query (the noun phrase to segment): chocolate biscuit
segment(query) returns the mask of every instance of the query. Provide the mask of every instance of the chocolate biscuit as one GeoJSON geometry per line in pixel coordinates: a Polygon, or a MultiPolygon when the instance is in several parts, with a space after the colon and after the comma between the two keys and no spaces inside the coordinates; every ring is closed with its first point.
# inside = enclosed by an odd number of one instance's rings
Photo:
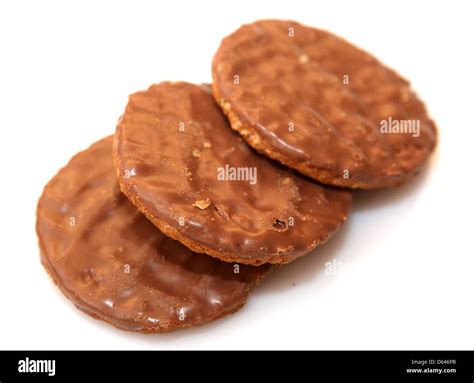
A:
{"type": "Polygon", "coordinates": [[[292,21],[264,20],[243,26],[223,40],[214,57],[212,67],[214,96],[230,120],[232,128],[239,132],[251,146],[270,157],[323,183],[354,188],[370,189],[397,185],[419,170],[435,147],[436,129],[423,104],[411,89],[409,83],[370,55],[331,33],[302,25],[292,21]]]}
{"type": "Polygon", "coordinates": [[[42,263],[64,294],[80,309],[90,315],[125,330],[143,332],[165,332],[201,324],[234,312],[243,306],[252,287],[268,274],[271,268],[267,265],[259,267],[226,263],[206,255],[193,253],[178,242],[164,235],[139,212],[120,191],[116,181],[112,158],[112,137],[100,141],[76,156],[48,183],[39,201],[37,211],[37,231],[40,243],[42,263]]]}
{"type": "Polygon", "coordinates": [[[165,234],[181,242],[195,252],[205,253],[225,261],[257,265],[264,263],[287,263],[307,253],[330,238],[345,220],[351,205],[351,195],[349,191],[322,186],[258,154],[248,147],[239,135],[229,128],[227,121],[214,101],[208,86],[198,86],[182,82],[175,83],[166,82],[150,86],[148,90],[131,95],[125,111],[118,124],[114,141],[114,157],[118,180],[125,195],[165,234]]]}

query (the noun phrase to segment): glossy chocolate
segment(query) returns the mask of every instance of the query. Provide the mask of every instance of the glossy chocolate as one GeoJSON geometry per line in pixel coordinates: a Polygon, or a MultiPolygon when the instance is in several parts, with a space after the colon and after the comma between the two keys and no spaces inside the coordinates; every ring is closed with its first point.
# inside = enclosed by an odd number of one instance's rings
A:
{"type": "Polygon", "coordinates": [[[368,54],[328,32],[304,26],[292,21],[262,20],[242,27],[223,40],[213,60],[213,93],[232,123],[232,127],[240,132],[250,145],[269,156],[323,183],[358,188],[373,188],[397,185],[419,169],[434,148],[436,140],[436,127],[429,118],[423,104],[410,88],[409,83],[368,54]],[[409,133],[386,133],[381,126],[388,120],[419,124],[419,137],[409,133]]]}
{"type": "Polygon", "coordinates": [[[37,231],[40,243],[42,263],[64,293],[77,307],[96,318],[104,320],[121,329],[144,332],[163,332],[201,324],[238,310],[244,303],[252,286],[258,283],[270,270],[269,266],[256,267],[226,263],[205,255],[193,253],[178,242],[165,236],[138,211],[118,189],[112,162],[112,137],[97,142],[87,150],[77,155],[48,183],[39,202],[37,212],[37,231]]]}
{"type": "Polygon", "coordinates": [[[147,90],[133,94],[118,125],[114,142],[114,156],[118,177],[122,190],[137,207],[166,234],[180,241],[194,251],[203,252],[226,261],[235,261],[256,265],[264,263],[287,263],[305,254],[328,239],[345,220],[351,204],[351,192],[321,186],[256,153],[247,146],[240,136],[231,130],[227,121],[212,97],[208,86],[198,86],[183,82],[173,83],[166,82],[152,86],[147,90]],[[255,173],[255,182],[249,179],[232,180],[226,169],[246,169],[255,173]],[[226,171],[225,178],[218,178],[222,170],[226,171]]]}

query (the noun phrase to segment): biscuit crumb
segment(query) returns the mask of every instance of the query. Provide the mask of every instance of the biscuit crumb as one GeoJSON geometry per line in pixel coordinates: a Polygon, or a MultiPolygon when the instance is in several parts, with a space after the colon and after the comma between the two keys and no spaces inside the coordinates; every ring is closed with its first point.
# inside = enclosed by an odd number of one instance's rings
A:
{"type": "Polygon", "coordinates": [[[286,185],[288,185],[292,183],[293,181],[290,177],[286,177],[281,180],[281,184],[286,185]]]}
{"type": "Polygon", "coordinates": [[[206,141],[207,142],[203,142],[203,147],[206,148],[210,148],[211,147],[211,143],[206,141]]]}
{"type": "Polygon", "coordinates": [[[233,127],[235,130],[239,130],[242,126],[242,122],[241,124],[240,120],[236,119],[233,122],[233,127]]]}
{"type": "Polygon", "coordinates": [[[200,157],[201,155],[201,151],[198,149],[194,149],[192,152],[193,156],[196,157],[200,157]]]}
{"type": "Polygon", "coordinates": [[[221,105],[222,109],[226,112],[228,112],[229,111],[231,107],[229,102],[223,101],[222,100],[221,105]]]}
{"type": "Polygon", "coordinates": [[[305,64],[309,61],[309,57],[305,54],[301,54],[303,55],[300,55],[298,59],[301,64],[305,64]]]}
{"type": "Polygon", "coordinates": [[[206,200],[196,200],[192,205],[192,206],[197,207],[202,210],[203,210],[210,206],[211,202],[210,202],[209,198],[204,199],[206,200]]]}

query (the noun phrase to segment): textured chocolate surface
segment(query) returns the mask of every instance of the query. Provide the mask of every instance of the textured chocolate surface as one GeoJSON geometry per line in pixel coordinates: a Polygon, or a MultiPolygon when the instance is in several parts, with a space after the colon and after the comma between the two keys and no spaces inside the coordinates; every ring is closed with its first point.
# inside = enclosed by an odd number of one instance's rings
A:
{"type": "Polygon", "coordinates": [[[248,147],[239,135],[231,130],[226,119],[213,99],[208,86],[198,86],[182,82],[176,83],[166,82],[152,86],[147,90],[132,95],[117,128],[114,143],[114,156],[118,177],[122,190],[139,209],[166,234],[182,242],[192,250],[206,253],[224,260],[257,265],[264,263],[287,263],[305,254],[328,239],[345,220],[351,204],[351,192],[321,186],[256,153],[248,147]],[[254,183],[250,180],[219,179],[219,169],[255,169],[257,175],[254,183]]]}
{"type": "MultiPolygon", "coordinates": [[[[433,150],[436,140],[436,130],[422,103],[410,88],[409,83],[368,54],[328,32],[303,26],[293,21],[262,20],[242,27],[223,40],[213,60],[213,94],[229,118],[234,129],[240,132],[250,145],[269,156],[323,183],[359,188],[372,188],[396,185],[417,171],[433,150]],[[416,137],[410,133],[387,133],[380,129],[382,122],[390,119],[402,122],[419,120],[420,135],[416,137]]],[[[413,121],[414,130],[417,122],[413,121]]]]}
{"type": "Polygon", "coordinates": [[[195,254],[178,242],[165,236],[138,211],[120,191],[116,181],[112,158],[112,137],[100,141],[74,157],[47,185],[39,202],[37,212],[37,231],[40,242],[42,263],[64,293],[79,308],[96,318],[104,320],[121,329],[144,332],[163,332],[204,323],[235,311],[242,307],[249,293],[250,288],[260,281],[270,270],[269,266],[256,267],[230,264],[202,254],[195,254]]]}

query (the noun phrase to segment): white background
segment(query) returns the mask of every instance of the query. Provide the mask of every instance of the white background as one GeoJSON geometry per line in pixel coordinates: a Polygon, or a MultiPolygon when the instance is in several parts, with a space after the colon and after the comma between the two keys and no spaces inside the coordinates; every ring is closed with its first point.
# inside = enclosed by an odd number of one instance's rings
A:
{"type": "Polygon", "coordinates": [[[1,1],[0,10],[0,349],[288,349],[474,349],[474,253],[472,245],[473,187],[472,177],[474,76],[472,2],[396,1],[391,2],[339,1],[194,1],[114,2],[84,1],[1,1]],[[45,183],[75,154],[95,141],[114,132],[115,125],[126,104],[128,94],[163,80],[184,80],[198,83],[211,81],[210,61],[221,39],[242,24],[261,18],[286,18],[333,31],[369,51],[410,80],[427,105],[439,128],[439,145],[424,173],[398,190],[357,193],[352,215],[346,226],[329,243],[312,254],[280,269],[256,290],[244,309],[232,316],[198,328],[162,335],[144,335],[121,332],[80,312],[62,296],[41,267],[34,226],[36,203],[45,183]],[[325,262],[339,262],[346,270],[335,275],[325,274],[325,262]]]}

